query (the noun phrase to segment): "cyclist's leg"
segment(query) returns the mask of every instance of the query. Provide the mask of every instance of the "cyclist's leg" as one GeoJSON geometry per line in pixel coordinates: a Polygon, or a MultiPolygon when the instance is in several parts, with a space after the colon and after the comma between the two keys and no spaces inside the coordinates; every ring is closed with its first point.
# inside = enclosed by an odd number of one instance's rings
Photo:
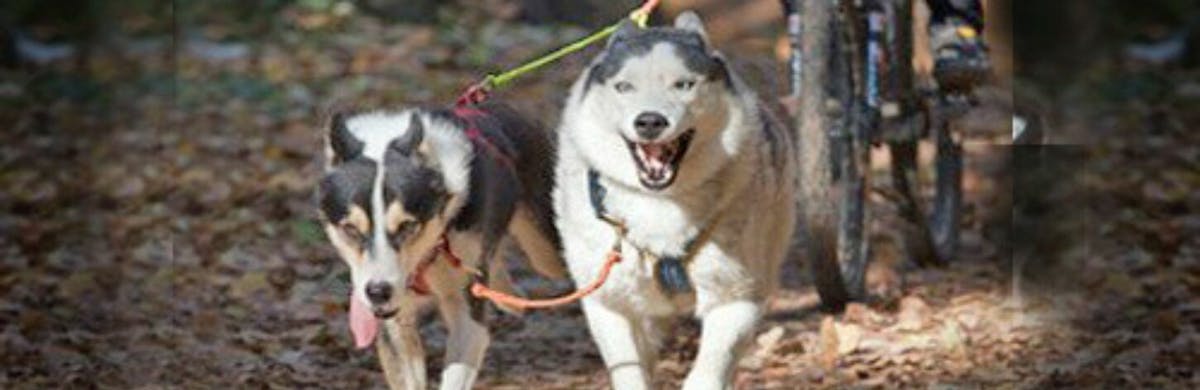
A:
{"type": "Polygon", "coordinates": [[[930,41],[934,56],[934,75],[942,88],[952,90],[969,90],[986,78],[990,72],[990,65],[982,33],[984,26],[983,12],[980,0],[926,0],[931,12],[930,25],[930,41]]]}

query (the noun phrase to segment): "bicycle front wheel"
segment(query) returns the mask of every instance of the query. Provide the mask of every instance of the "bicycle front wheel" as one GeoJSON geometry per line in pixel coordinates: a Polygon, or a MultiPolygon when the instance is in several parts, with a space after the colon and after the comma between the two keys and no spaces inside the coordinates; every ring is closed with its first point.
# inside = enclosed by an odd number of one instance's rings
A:
{"type": "Polygon", "coordinates": [[[866,155],[848,112],[855,110],[851,51],[844,51],[848,24],[839,19],[838,1],[803,1],[800,6],[803,26],[801,49],[804,55],[800,70],[803,88],[800,92],[801,110],[798,119],[800,154],[800,225],[813,280],[825,309],[839,311],[849,302],[863,297],[866,260],[864,184],[864,166],[859,160],[866,155]]]}

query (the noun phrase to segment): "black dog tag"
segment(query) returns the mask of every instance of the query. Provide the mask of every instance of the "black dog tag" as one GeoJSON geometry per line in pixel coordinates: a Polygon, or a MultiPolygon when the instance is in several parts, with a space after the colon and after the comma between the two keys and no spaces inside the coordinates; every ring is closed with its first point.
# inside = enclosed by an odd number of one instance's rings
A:
{"type": "Polygon", "coordinates": [[[688,276],[681,260],[676,257],[663,257],[657,261],[655,274],[657,281],[662,289],[669,294],[689,293],[692,292],[692,287],[688,276]]]}

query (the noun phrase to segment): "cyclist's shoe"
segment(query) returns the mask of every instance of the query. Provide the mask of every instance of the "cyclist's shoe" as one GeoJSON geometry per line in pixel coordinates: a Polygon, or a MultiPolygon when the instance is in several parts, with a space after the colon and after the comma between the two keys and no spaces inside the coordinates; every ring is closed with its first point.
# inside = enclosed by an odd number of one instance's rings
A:
{"type": "Polygon", "coordinates": [[[949,18],[945,22],[930,25],[930,41],[934,54],[934,77],[942,91],[960,93],[969,92],[988,78],[991,73],[990,61],[983,38],[979,31],[967,23],[957,19],[949,18]]]}

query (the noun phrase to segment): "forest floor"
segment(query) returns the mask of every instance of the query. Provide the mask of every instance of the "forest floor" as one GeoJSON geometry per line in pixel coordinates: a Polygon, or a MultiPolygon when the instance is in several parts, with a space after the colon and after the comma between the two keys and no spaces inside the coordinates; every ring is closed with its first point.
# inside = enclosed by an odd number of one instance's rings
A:
{"type": "MultiPolygon", "coordinates": [[[[370,107],[449,102],[460,87],[500,64],[512,64],[585,33],[579,29],[488,25],[475,30],[381,25],[360,19],[329,32],[317,27],[336,22],[298,14],[288,19],[295,27],[250,45],[180,51],[179,57],[152,41],[126,54],[93,58],[85,73],[69,62],[0,71],[0,166],[0,376],[0,388],[174,387],[193,388],[383,388],[374,352],[354,351],[346,322],[347,272],[317,225],[312,188],[320,173],[322,123],[334,103],[370,107]]],[[[1200,85],[1189,71],[1125,73],[1108,69],[1064,94],[1047,116],[1067,133],[1087,135],[1088,143],[1054,148],[1082,159],[1081,169],[1066,174],[1079,184],[1052,207],[1078,209],[1079,221],[1068,238],[1026,260],[1030,281],[1015,295],[1010,261],[981,234],[994,188],[989,175],[1003,146],[969,145],[969,206],[961,254],[943,269],[917,269],[896,259],[889,233],[897,222],[890,205],[877,199],[872,204],[876,270],[871,282],[874,298],[836,315],[823,313],[800,260],[787,262],[783,285],[738,369],[737,388],[768,389],[864,387],[1200,388],[1200,171],[1200,135],[1185,124],[1200,122],[1200,85]]],[[[577,306],[516,317],[493,315],[493,341],[479,379],[479,388],[605,388],[609,380],[577,306]]],[[[586,59],[577,56],[550,72],[518,81],[516,90],[501,95],[528,112],[553,113],[586,59]]],[[[689,368],[699,330],[695,323],[681,320],[655,372],[664,386],[675,387],[689,368]]],[[[433,379],[440,365],[444,336],[437,320],[423,327],[433,379]]],[[[780,70],[768,41],[738,46],[745,61],[780,70]]],[[[521,285],[538,294],[558,293],[570,286],[538,280],[518,271],[521,285]]]]}

